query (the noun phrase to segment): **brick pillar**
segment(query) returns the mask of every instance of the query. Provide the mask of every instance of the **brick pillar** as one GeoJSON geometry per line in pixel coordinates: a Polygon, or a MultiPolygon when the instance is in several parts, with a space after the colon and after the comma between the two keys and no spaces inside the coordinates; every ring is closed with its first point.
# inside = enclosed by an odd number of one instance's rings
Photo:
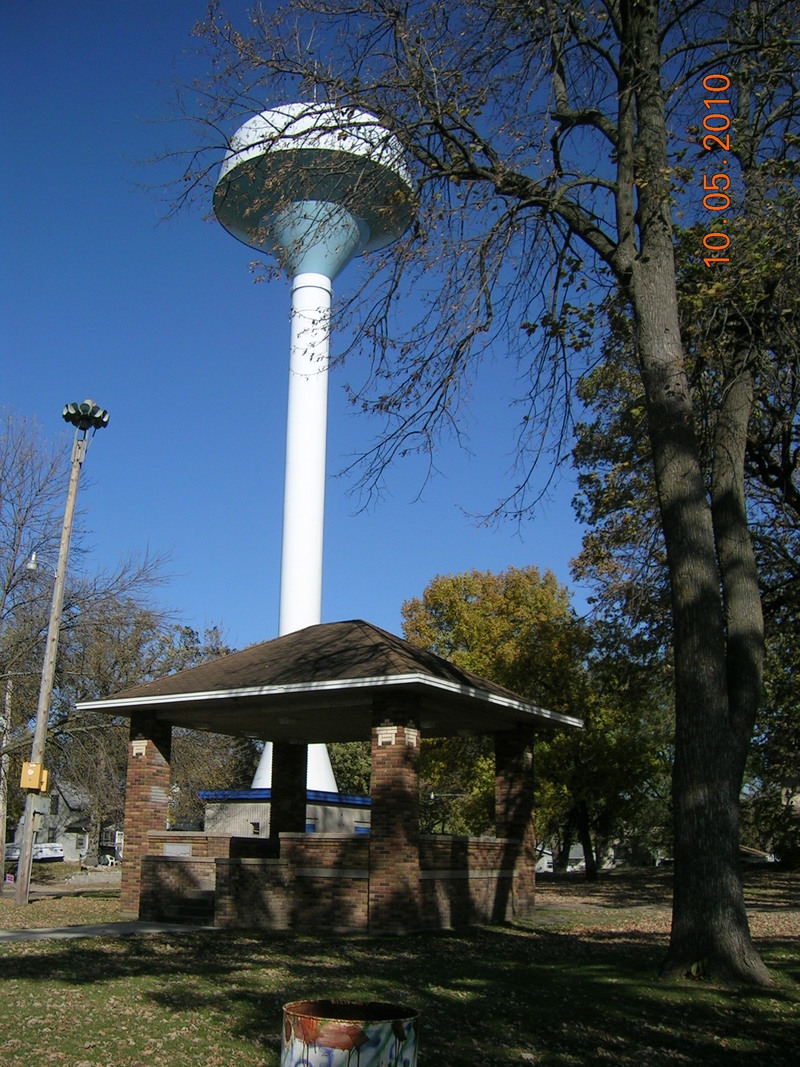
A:
{"type": "Polygon", "coordinates": [[[399,933],[423,926],[420,909],[419,820],[419,771],[420,737],[413,706],[399,704],[377,706],[373,714],[371,786],[371,819],[369,865],[369,929],[371,933],[399,933]]]}
{"type": "Polygon", "coordinates": [[[277,846],[280,833],[304,833],[306,825],[307,744],[273,743],[270,818],[270,838],[277,846]]]}
{"type": "Polygon", "coordinates": [[[528,729],[520,729],[495,734],[495,820],[496,838],[505,840],[503,859],[503,877],[499,882],[493,916],[494,921],[507,921],[526,914],[533,908],[535,889],[535,822],[533,756],[533,735],[528,729]]]}
{"type": "Polygon", "coordinates": [[[121,895],[121,911],[123,915],[139,917],[139,908],[142,858],[148,853],[148,830],[166,830],[170,784],[171,726],[155,720],[152,715],[138,714],[131,717],[128,759],[124,832],[124,850],[121,895]]]}

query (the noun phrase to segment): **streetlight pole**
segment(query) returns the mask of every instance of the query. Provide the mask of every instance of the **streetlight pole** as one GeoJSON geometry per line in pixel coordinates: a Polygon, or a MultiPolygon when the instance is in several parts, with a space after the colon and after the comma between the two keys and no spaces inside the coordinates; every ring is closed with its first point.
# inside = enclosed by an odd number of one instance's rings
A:
{"type": "Polygon", "coordinates": [[[8,771],[9,759],[5,750],[7,735],[10,729],[10,716],[13,681],[10,674],[6,678],[4,702],[4,709],[0,716],[0,875],[4,875],[7,809],[8,771]]]}
{"type": "MultiPolygon", "coordinates": [[[[54,679],[69,550],[80,473],[89,444],[88,431],[105,427],[109,419],[108,412],[101,409],[90,399],[82,403],[65,405],[63,419],[76,427],[71,458],[71,469],[49,620],[46,648],[41,680],[30,764],[40,769],[43,761],[49,713],[54,679]]],[[[33,847],[35,834],[34,821],[36,790],[29,789],[26,796],[22,839],[18,864],[15,903],[22,906],[28,903],[33,847]]]]}

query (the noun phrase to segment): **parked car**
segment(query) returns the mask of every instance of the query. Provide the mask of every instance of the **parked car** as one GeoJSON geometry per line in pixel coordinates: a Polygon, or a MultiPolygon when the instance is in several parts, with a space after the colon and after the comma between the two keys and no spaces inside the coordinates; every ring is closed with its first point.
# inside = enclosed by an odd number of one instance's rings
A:
{"type": "MultiPolygon", "coordinates": [[[[41,843],[33,845],[32,861],[63,861],[65,857],[63,845],[56,843],[41,843]]],[[[15,843],[8,843],[5,848],[5,859],[8,861],[18,861],[20,856],[20,845],[15,843]]]]}
{"type": "Polygon", "coordinates": [[[63,861],[65,857],[63,845],[56,843],[43,843],[33,845],[33,861],[63,861]]]}
{"type": "Polygon", "coordinates": [[[544,850],[538,853],[538,857],[535,869],[536,873],[553,873],[553,860],[552,853],[548,850],[544,850]]]}

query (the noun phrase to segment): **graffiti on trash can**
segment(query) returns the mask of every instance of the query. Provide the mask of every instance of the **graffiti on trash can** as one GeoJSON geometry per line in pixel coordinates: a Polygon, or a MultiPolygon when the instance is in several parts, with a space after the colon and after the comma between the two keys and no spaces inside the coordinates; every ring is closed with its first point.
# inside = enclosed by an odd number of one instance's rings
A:
{"type": "MultiPolygon", "coordinates": [[[[281,1067],[415,1067],[417,1056],[417,1018],[370,1020],[335,1017],[309,1012],[308,1006],[315,1002],[301,1002],[284,1008],[284,1027],[281,1060],[281,1067]],[[302,1010],[290,1010],[299,1006],[302,1010]]],[[[319,1009],[324,1002],[318,1002],[319,1009]]]]}

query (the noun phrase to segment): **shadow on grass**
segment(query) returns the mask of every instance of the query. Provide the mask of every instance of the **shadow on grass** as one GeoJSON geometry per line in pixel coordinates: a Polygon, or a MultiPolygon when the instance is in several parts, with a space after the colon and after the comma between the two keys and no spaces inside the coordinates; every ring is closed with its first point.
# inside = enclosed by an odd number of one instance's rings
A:
{"type": "Polygon", "coordinates": [[[240,931],[221,931],[90,941],[27,943],[19,953],[3,952],[0,964],[3,980],[113,986],[172,1019],[209,1017],[214,1026],[224,1025],[231,1037],[262,1050],[264,1064],[277,1063],[282,1004],[293,999],[322,998],[393,1001],[421,1011],[420,1062],[503,1064],[527,1062],[565,1067],[609,1061],[619,1065],[703,1064],[768,1063],[773,1067],[794,1064],[799,1040],[800,992],[796,946],[787,939],[761,945],[779,980],[774,990],[731,989],[707,983],[665,984],[654,978],[666,946],[660,935],[603,931],[577,936],[568,932],[497,927],[458,934],[415,935],[389,939],[303,936],[240,931]]]}
{"type": "Polygon", "coordinates": [[[748,906],[763,910],[793,908],[800,908],[800,872],[781,868],[776,869],[769,865],[750,867],[743,872],[746,899],[748,906]]]}
{"type": "MultiPolygon", "coordinates": [[[[591,883],[580,873],[564,874],[543,873],[537,876],[537,899],[547,906],[556,906],[578,900],[598,906],[617,910],[642,906],[672,908],[673,875],[672,868],[657,868],[621,868],[617,870],[600,872],[597,881],[591,883]]],[[[800,877],[797,872],[783,869],[773,864],[743,866],[742,878],[748,907],[767,911],[773,909],[800,908],[800,877]]]]}

